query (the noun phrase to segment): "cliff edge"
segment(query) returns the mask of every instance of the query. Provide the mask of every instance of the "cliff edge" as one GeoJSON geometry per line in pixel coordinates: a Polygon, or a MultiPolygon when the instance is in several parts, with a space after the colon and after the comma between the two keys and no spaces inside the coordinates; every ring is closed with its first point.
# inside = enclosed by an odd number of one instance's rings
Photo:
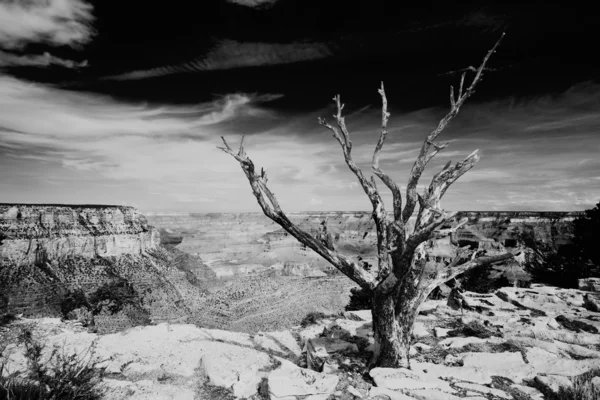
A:
{"type": "Polygon", "coordinates": [[[21,265],[56,259],[67,256],[79,256],[87,258],[139,254],[151,249],[156,249],[160,242],[159,232],[148,224],[147,219],[133,207],[117,206],[81,206],[0,204],[0,263],[5,263],[21,265]]]}
{"type": "Polygon", "coordinates": [[[133,207],[84,205],[36,205],[0,204],[0,313],[21,313],[29,317],[55,317],[79,319],[96,328],[99,333],[113,332],[137,325],[164,321],[185,322],[191,313],[186,304],[188,297],[201,298],[206,291],[205,281],[214,278],[214,273],[197,257],[189,256],[176,249],[161,247],[159,231],[149,225],[145,217],[133,207]]]}

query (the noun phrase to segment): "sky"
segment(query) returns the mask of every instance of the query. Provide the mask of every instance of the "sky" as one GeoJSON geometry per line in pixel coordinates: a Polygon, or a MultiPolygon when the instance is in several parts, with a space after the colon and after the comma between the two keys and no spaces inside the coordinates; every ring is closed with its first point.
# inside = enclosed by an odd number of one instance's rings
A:
{"type": "MultiPolygon", "coordinates": [[[[441,203],[446,210],[574,211],[592,208],[600,199],[600,66],[593,37],[600,37],[600,14],[562,2],[503,2],[487,0],[464,6],[438,0],[399,7],[398,2],[379,0],[240,0],[170,1],[0,0],[0,203],[116,204],[136,206],[143,212],[261,212],[243,172],[235,159],[217,149],[224,135],[234,148],[245,134],[245,149],[255,165],[268,171],[269,185],[285,211],[370,211],[370,203],[344,161],[340,145],[317,120],[321,115],[333,123],[333,96],[340,93],[355,159],[367,176],[381,121],[381,100],[377,90],[384,81],[390,110],[389,134],[381,156],[381,167],[404,188],[422,141],[449,110],[449,86],[459,84],[461,70],[478,64],[504,31],[505,35],[475,93],[438,139],[452,143],[431,162],[421,180],[421,190],[445,163],[459,161],[478,148],[482,160],[450,188],[441,203]]],[[[379,184],[389,209],[392,196],[379,184]]]]}

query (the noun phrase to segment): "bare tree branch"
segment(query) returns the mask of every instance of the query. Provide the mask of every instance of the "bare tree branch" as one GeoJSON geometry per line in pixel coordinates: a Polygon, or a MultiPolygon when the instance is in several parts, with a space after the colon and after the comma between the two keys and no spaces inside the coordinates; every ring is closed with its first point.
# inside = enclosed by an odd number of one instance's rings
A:
{"type": "Polygon", "coordinates": [[[488,265],[512,259],[514,256],[512,253],[508,252],[502,254],[490,256],[477,257],[472,260],[459,264],[459,256],[456,257],[454,261],[445,268],[438,276],[438,285],[444,282],[446,282],[463,273],[473,268],[481,266],[488,265]]]}
{"type": "Polygon", "coordinates": [[[331,131],[336,139],[341,145],[346,163],[351,171],[355,174],[364,191],[371,201],[373,210],[372,215],[374,219],[376,226],[378,241],[379,271],[385,270],[389,270],[389,263],[387,253],[388,244],[386,210],[382,199],[376,185],[375,181],[372,176],[370,182],[365,178],[363,172],[356,164],[352,158],[352,145],[342,112],[344,106],[341,102],[340,96],[336,95],[333,99],[336,104],[337,111],[334,115],[337,123],[337,128],[329,124],[323,118],[319,118],[319,123],[331,131]]]}
{"type": "Polygon", "coordinates": [[[390,114],[387,110],[387,100],[384,88],[383,81],[381,87],[378,91],[382,99],[382,115],[381,132],[373,155],[372,166],[373,171],[384,183],[391,190],[393,197],[394,220],[399,224],[399,229],[404,229],[401,216],[402,214],[402,197],[400,189],[396,183],[379,167],[379,159],[381,151],[387,135],[388,134],[387,125],[390,114]]]}
{"type": "Polygon", "coordinates": [[[415,225],[415,230],[419,229],[424,224],[429,224],[433,214],[438,214],[441,212],[440,208],[440,202],[446,191],[454,182],[471,169],[473,168],[480,158],[477,149],[462,161],[452,166],[451,161],[446,164],[443,169],[434,176],[428,188],[423,197],[419,197],[420,208],[415,225]]]}
{"type": "Polygon", "coordinates": [[[281,209],[275,196],[266,185],[266,173],[261,168],[261,174],[257,174],[252,160],[247,156],[243,146],[243,138],[238,153],[234,152],[222,136],[224,147],[217,147],[236,159],[240,164],[251,186],[253,193],[262,209],[265,215],[278,224],[299,241],[316,252],[347,276],[363,288],[370,290],[374,289],[376,282],[375,278],[368,272],[355,262],[348,258],[329,248],[319,240],[308,233],[302,230],[290,221],[281,209]]]}
{"type": "MultiPolygon", "coordinates": [[[[457,98],[454,97],[454,90],[451,86],[450,97],[451,108],[446,116],[441,119],[437,126],[428,136],[424,142],[418,157],[413,166],[407,187],[406,196],[406,203],[402,214],[403,220],[406,223],[412,215],[417,202],[417,192],[416,190],[418,182],[427,164],[434,156],[428,157],[429,150],[434,141],[450,122],[458,113],[461,107],[464,103],[474,92],[476,86],[482,78],[486,63],[494,52],[504,36],[504,32],[500,38],[486,55],[480,67],[476,70],[476,74],[472,82],[463,94],[464,73],[462,77],[457,98]]],[[[436,153],[440,150],[435,150],[436,153]]]]}

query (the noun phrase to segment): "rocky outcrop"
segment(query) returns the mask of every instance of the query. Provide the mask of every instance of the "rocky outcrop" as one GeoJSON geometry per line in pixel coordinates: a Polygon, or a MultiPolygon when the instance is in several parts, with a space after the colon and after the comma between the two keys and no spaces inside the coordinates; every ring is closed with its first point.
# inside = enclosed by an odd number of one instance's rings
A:
{"type": "Polygon", "coordinates": [[[77,206],[0,204],[0,233],[4,236],[0,245],[0,265],[16,265],[31,264],[47,260],[53,260],[68,256],[79,256],[87,258],[141,254],[158,246],[160,239],[158,231],[149,225],[145,217],[132,207],[118,206],[77,206]]]}
{"type": "Polygon", "coordinates": [[[166,249],[160,246],[160,235],[135,208],[117,206],[17,205],[0,203],[0,313],[22,313],[26,316],[47,317],[80,318],[87,323],[93,323],[99,332],[117,331],[136,325],[164,321],[185,321],[191,313],[186,303],[189,298],[201,297],[206,290],[205,281],[214,278],[214,274],[198,258],[174,249],[166,249]]]}

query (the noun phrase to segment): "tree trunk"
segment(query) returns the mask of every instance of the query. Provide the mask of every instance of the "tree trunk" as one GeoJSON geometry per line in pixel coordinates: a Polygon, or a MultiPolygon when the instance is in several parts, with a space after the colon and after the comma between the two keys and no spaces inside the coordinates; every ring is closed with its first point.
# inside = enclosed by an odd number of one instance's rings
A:
{"type": "Polygon", "coordinates": [[[431,278],[433,277],[425,267],[425,260],[419,257],[411,262],[419,264],[413,266],[403,280],[398,286],[385,295],[379,286],[373,291],[372,300],[372,313],[375,344],[373,357],[370,363],[370,368],[376,367],[409,368],[409,352],[414,324],[421,305],[427,298],[430,292],[436,285],[431,278]]]}
{"type": "Polygon", "coordinates": [[[374,338],[375,339],[373,354],[370,364],[370,368],[381,367],[397,368],[402,367],[409,368],[409,353],[411,337],[414,319],[410,314],[401,313],[397,315],[396,308],[396,293],[385,294],[376,289],[372,295],[372,311],[374,338]]]}

